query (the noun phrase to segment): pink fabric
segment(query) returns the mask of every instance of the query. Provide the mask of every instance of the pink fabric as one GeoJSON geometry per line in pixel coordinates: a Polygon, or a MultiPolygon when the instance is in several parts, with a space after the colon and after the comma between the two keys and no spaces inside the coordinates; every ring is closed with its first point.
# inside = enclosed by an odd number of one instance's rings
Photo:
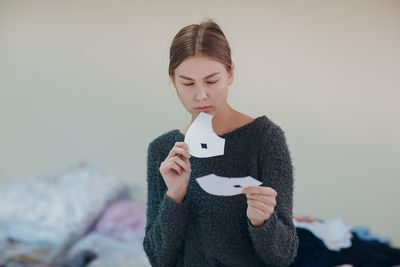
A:
{"type": "Polygon", "coordinates": [[[133,241],[139,239],[143,239],[144,237],[146,221],[146,204],[142,202],[137,202],[130,200],[125,200],[123,201],[115,202],[108,206],[105,210],[95,227],[94,231],[101,233],[109,237],[122,241],[133,241]]]}

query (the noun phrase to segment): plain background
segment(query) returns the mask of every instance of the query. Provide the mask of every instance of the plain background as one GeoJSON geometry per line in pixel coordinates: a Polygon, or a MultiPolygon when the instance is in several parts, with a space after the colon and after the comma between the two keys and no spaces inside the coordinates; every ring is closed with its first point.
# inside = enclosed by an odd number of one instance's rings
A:
{"type": "Polygon", "coordinates": [[[399,147],[400,123],[399,93],[400,73],[400,1],[214,1],[2,1],[0,5],[0,179],[11,179],[41,174],[68,167],[84,160],[128,180],[146,192],[146,156],[148,143],[161,134],[185,126],[189,121],[189,116],[181,105],[168,76],[169,46],[176,33],[184,26],[210,18],[219,23],[232,47],[232,57],[236,67],[234,84],[229,89],[229,101],[233,107],[253,117],[265,115],[281,127],[285,132],[295,168],[294,214],[324,219],[340,217],[348,224],[369,226],[373,233],[388,236],[400,247],[399,147]]]}

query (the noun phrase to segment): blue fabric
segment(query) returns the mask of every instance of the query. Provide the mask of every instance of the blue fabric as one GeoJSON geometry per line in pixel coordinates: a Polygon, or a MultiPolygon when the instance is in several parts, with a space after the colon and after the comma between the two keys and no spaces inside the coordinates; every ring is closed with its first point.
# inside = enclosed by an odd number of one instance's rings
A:
{"type": "Polygon", "coordinates": [[[361,240],[368,241],[377,241],[377,242],[390,245],[390,240],[387,238],[382,236],[376,235],[371,233],[370,230],[367,226],[360,226],[356,227],[353,227],[351,231],[358,236],[361,240]]]}
{"type": "Polygon", "coordinates": [[[392,247],[386,244],[375,241],[366,241],[359,238],[357,234],[353,234],[351,247],[338,251],[330,251],[320,239],[316,237],[313,233],[306,229],[300,228],[296,228],[296,231],[299,238],[299,244],[297,254],[294,260],[289,266],[294,267],[318,267],[323,267],[334,266],[344,264],[351,264],[355,267],[379,267],[392,266],[400,264],[400,249],[392,247]]]}
{"type": "Polygon", "coordinates": [[[294,267],[327,267],[337,265],[345,262],[345,260],[343,255],[339,252],[334,251],[330,251],[323,242],[323,241],[318,238],[310,231],[304,228],[296,227],[297,234],[299,238],[299,245],[297,255],[294,260],[289,266],[294,267]]]}

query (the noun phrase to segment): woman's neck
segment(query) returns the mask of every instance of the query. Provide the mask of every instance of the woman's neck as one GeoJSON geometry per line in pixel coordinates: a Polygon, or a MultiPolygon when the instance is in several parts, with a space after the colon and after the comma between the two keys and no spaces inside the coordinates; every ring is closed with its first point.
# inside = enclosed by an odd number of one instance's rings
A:
{"type": "Polygon", "coordinates": [[[235,123],[237,118],[239,114],[239,112],[235,110],[227,103],[224,108],[224,109],[219,112],[213,116],[212,125],[214,131],[217,135],[221,135],[225,133],[229,132],[235,129],[236,128],[235,123]]]}
{"type": "MultiPolygon", "coordinates": [[[[226,103],[225,107],[218,112],[218,113],[213,116],[212,125],[214,131],[217,135],[221,135],[225,133],[229,132],[237,128],[236,122],[238,121],[238,117],[242,114],[235,110],[227,103],[226,103]]],[[[190,126],[195,119],[196,117],[193,116],[190,122],[181,132],[181,133],[186,134],[187,131],[190,126]]]]}

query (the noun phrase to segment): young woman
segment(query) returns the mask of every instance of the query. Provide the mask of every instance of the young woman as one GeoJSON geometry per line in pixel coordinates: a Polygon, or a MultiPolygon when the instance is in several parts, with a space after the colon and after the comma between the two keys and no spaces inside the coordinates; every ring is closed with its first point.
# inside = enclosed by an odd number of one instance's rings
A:
{"type": "Polygon", "coordinates": [[[281,128],[265,116],[253,118],[233,109],[227,101],[228,87],[233,82],[234,72],[229,44],[219,26],[211,19],[198,25],[194,24],[185,27],[176,34],[170,48],[169,74],[181,102],[192,117],[191,122],[181,130],[175,129],[160,136],[151,142],[148,148],[147,165],[148,200],[146,232],[143,245],[150,262],[154,266],[286,266],[296,257],[298,238],[292,221],[293,177],[292,164],[284,133],[281,128]],[[183,142],[187,129],[201,111],[213,116],[212,124],[214,132],[225,140],[224,155],[206,158],[191,157],[188,151],[188,146],[183,142]],[[207,194],[194,179],[211,173],[224,177],[241,177],[250,176],[262,182],[261,186],[243,188],[243,194],[225,197],[207,194]]]}

